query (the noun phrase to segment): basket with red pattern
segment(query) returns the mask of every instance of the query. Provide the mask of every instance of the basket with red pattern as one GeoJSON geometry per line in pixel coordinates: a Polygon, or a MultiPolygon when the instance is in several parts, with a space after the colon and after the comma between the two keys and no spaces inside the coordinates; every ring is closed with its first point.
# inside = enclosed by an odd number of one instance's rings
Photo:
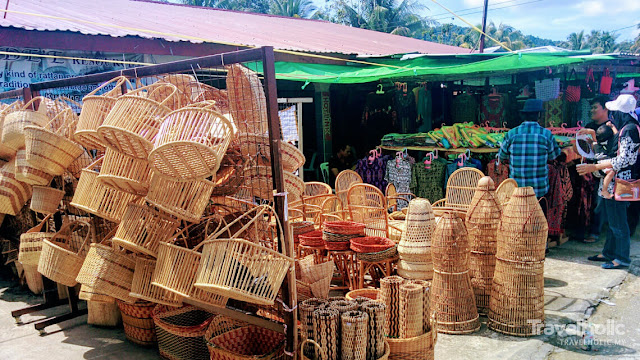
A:
{"type": "Polygon", "coordinates": [[[308,233],[314,231],[315,231],[315,226],[313,222],[309,221],[297,221],[299,222],[294,222],[290,223],[292,230],[294,241],[294,243],[299,243],[299,235],[308,233]]]}
{"type": "Polygon", "coordinates": [[[149,346],[157,344],[154,321],[151,315],[156,304],[151,302],[146,302],[126,303],[120,300],[117,300],[118,306],[121,312],[125,335],[128,340],[134,343],[145,346],[149,346]]]}
{"type": "Polygon", "coordinates": [[[325,221],[323,224],[323,231],[328,233],[346,235],[364,235],[365,224],[355,222],[347,221],[325,221]]]}
{"type": "Polygon", "coordinates": [[[351,239],[350,249],[358,253],[374,253],[386,250],[394,246],[395,242],[387,238],[381,237],[370,236],[366,237],[362,237],[356,238],[351,239]]]}
{"type": "Polygon", "coordinates": [[[268,360],[280,358],[284,352],[284,334],[268,329],[250,325],[231,330],[215,337],[206,340],[212,360],[234,360],[253,359],[268,360]]]}
{"type": "Polygon", "coordinates": [[[323,232],[319,230],[315,230],[317,231],[306,232],[308,233],[301,234],[297,237],[299,237],[300,244],[304,246],[322,246],[324,245],[323,236],[323,232]]]}

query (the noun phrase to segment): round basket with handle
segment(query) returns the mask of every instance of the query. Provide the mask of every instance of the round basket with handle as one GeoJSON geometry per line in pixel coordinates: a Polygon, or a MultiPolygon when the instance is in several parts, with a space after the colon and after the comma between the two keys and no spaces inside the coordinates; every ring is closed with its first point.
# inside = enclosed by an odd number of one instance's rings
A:
{"type": "MultiPolygon", "coordinates": [[[[154,85],[157,85],[165,83],[174,85],[176,88],[176,92],[173,96],[171,101],[166,104],[172,111],[177,110],[183,107],[191,106],[193,102],[192,91],[192,87],[194,83],[197,83],[197,79],[193,76],[188,74],[168,74],[166,75],[160,76],[154,85]]],[[[168,93],[170,89],[167,88],[163,90],[154,92],[150,96],[152,100],[161,101],[169,95],[168,93]]]]}
{"type": "MultiPolygon", "coordinates": [[[[23,106],[23,102],[18,100],[6,106],[0,105],[0,138],[1,140],[2,129],[5,117],[10,113],[18,110],[23,106]]],[[[2,144],[4,143],[0,142],[0,158],[5,159],[9,159],[13,157],[18,149],[2,144]]]]}
{"type": "MultiPolygon", "coordinates": [[[[274,250],[261,245],[258,241],[254,242],[232,236],[227,239],[217,239],[224,231],[219,231],[211,236],[204,243],[202,258],[194,286],[200,289],[242,301],[263,305],[273,305],[285,275],[294,264],[294,259],[274,250]]],[[[262,205],[262,210],[257,212],[255,218],[262,216],[268,209],[275,213],[269,205],[262,205]]],[[[290,244],[280,237],[283,249],[287,248],[290,244]]],[[[277,221],[280,230],[280,234],[284,234],[281,224],[277,221]]],[[[239,234],[245,230],[242,229],[235,234],[239,234]]]]}
{"type": "Polygon", "coordinates": [[[20,235],[20,242],[18,256],[18,261],[27,266],[38,266],[39,261],[42,250],[43,242],[46,239],[51,239],[56,233],[48,231],[49,229],[49,220],[52,215],[47,215],[39,224],[20,235]],[[46,227],[46,232],[41,230],[46,227]]]}
{"type": "Polygon", "coordinates": [[[132,282],[130,296],[136,298],[168,306],[178,307],[182,305],[182,297],[168,290],[152,285],[151,281],[156,265],[156,260],[145,256],[136,256],[136,265],[132,282]]]}
{"type": "MultiPolygon", "coordinates": [[[[112,244],[107,246],[110,242],[109,240],[104,240],[100,243],[96,243],[90,244],[90,248],[81,268],[76,278],[76,281],[93,289],[98,292],[132,304],[136,299],[129,296],[136,262],[134,256],[112,244]]],[[[106,237],[110,239],[110,235],[106,237]]]]}
{"type": "MultiPolygon", "coordinates": [[[[43,186],[33,186],[33,192],[30,206],[31,210],[39,213],[48,214],[54,213],[58,209],[65,194],[65,191],[56,188],[43,186]]],[[[55,184],[62,188],[62,178],[58,177],[55,184]]]]}
{"type": "Polygon", "coordinates": [[[289,172],[294,172],[303,166],[306,160],[304,154],[295,146],[285,141],[281,141],[280,144],[281,161],[281,165],[284,171],[289,172]]]}
{"type": "Polygon", "coordinates": [[[150,203],[154,205],[159,209],[180,219],[191,222],[198,222],[202,216],[209,202],[214,186],[213,182],[205,179],[181,182],[172,180],[168,178],[154,174],[152,177],[150,187],[146,199],[150,203]]]}
{"type": "Polygon", "coordinates": [[[12,149],[18,149],[25,146],[25,137],[24,128],[29,125],[43,127],[51,120],[47,115],[47,110],[46,106],[38,106],[38,111],[30,110],[35,106],[36,102],[44,101],[43,97],[39,96],[33,98],[28,102],[19,110],[11,112],[5,116],[2,128],[2,135],[1,139],[3,145],[12,149]]]}
{"type": "Polygon", "coordinates": [[[245,160],[235,142],[230,144],[225,155],[222,159],[220,167],[216,173],[214,187],[212,194],[212,196],[223,196],[237,193],[239,189],[244,183],[244,178],[243,173],[245,165],[245,160]]]}
{"type": "Polygon", "coordinates": [[[117,303],[122,315],[122,319],[125,335],[128,340],[136,344],[144,346],[150,346],[156,344],[157,342],[155,330],[155,326],[152,315],[153,310],[156,304],[149,302],[138,302],[131,304],[118,300],[117,303]]]}
{"type": "Polygon", "coordinates": [[[165,117],[155,141],[153,149],[149,155],[149,161],[155,172],[159,173],[165,176],[182,180],[191,180],[204,178],[215,175],[227,150],[234,136],[232,123],[222,114],[209,108],[186,107],[172,112],[165,117]]]}
{"type": "Polygon", "coordinates": [[[31,185],[37,185],[46,186],[50,183],[54,176],[43,171],[35,168],[27,162],[26,150],[23,148],[17,151],[15,159],[15,176],[17,180],[31,185]]]}
{"type": "Polygon", "coordinates": [[[105,146],[97,131],[98,127],[103,124],[106,117],[114,106],[117,99],[122,93],[122,85],[133,88],[125,76],[118,76],[102,84],[82,99],[83,106],[73,139],[89,149],[105,150],[105,146]],[[113,89],[106,91],[100,95],[96,95],[100,90],[105,90],[112,85],[113,89]]]}
{"type": "Polygon", "coordinates": [[[68,221],[51,239],[44,239],[43,246],[38,267],[38,272],[50,279],[60,284],[67,286],[75,286],[77,283],[76,278],[82,266],[90,244],[94,237],[93,227],[87,222],[82,220],[68,221]]]}
{"type": "Polygon", "coordinates": [[[161,305],[157,305],[153,310],[152,315],[156,328],[156,333],[160,355],[163,359],[178,360],[200,360],[209,359],[209,354],[204,336],[214,316],[214,315],[198,308],[193,306],[186,306],[179,308],[168,307],[161,305]]]}
{"type": "Polygon", "coordinates": [[[103,158],[101,157],[95,161],[86,168],[82,170],[82,174],[78,183],[71,205],[79,209],[93,214],[113,222],[119,223],[126,210],[127,205],[132,202],[142,203],[142,198],[105,186],[97,180],[99,173],[96,169],[102,164],[103,158]]]}
{"type": "Polygon", "coordinates": [[[23,206],[32,197],[32,187],[28,184],[18,180],[15,171],[16,168],[13,162],[8,162],[0,167],[0,213],[14,216],[19,213],[23,206]]]}
{"type": "Polygon", "coordinates": [[[177,93],[177,89],[174,85],[166,83],[157,83],[152,85],[139,88],[119,97],[97,132],[107,146],[136,158],[146,159],[153,147],[153,141],[159,130],[163,119],[172,110],[166,105],[172,102],[174,97],[177,93]],[[165,95],[159,98],[153,93],[159,93],[165,95]]]}
{"type": "Polygon", "coordinates": [[[142,196],[146,195],[148,191],[152,172],[147,159],[138,159],[112,149],[107,147],[100,172],[97,178],[98,181],[111,188],[131,194],[142,196]]]}
{"type": "Polygon", "coordinates": [[[211,338],[205,338],[212,360],[241,360],[248,359],[265,360],[280,359],[284,354],[284,343],[285,337],[283,333],[260,327],[249,325],[230,330],[211,338]]]}
{"type": "Polygon", "coordinates": [[[77,121],[77,117],[72,109],[66,109],[61,112],[44,127],[36,126],[24,126],[25,140],[26,160],[34,168],[55,176],[62,175],[67,168],[83,153],[84,149],[79,145],[70,139],[71,135],[71,128],[75,127],[77,121]],[[54,123],[61,122],[61,126],[54,130],[54,123]]]}
{"type": "Polygon", "coordinates": [[[106,303],[115,304],[116,299],[112,297],[98,292],[94,289],[86,285],[82,284],[78,296],[79,299],[87,301],[99,302],[106,303]]]}
{"type": "MultiPolygon", "coordinates": [[[[185,298],[188,298],[216,306],[225,307],[228,298],[219,294],[213,294],[202,290],[193,286],[197,274],[201,259],[201,254],[198,250],[204,245],[203,241],[191,249],[188,238],[189,236],[189,230],[196,227],[195,224],[187,227],[172,240],[168,242],[160,244],[156,266],[152,279],[152,285],[157,286],[185,298]],[[184,247],[173,244],[178,240],[184,242],[184,247]],[[181,264],[176,268],[175,264],[181,264]]],[[[211,224],[215,231],[222,226],[223,222],[213,215],[206,220],[207,225],[211,224]],[[219,222],[216,228],[213,222],[219,222]]],[[[209,229],[205,229],[206,234],[209,229]]]]}
{"type": "Polygon", "coordinates": [[[156,257],[160,243],[169,241],[175,233],[180,223],[179,221],[168,214],[149,206],[133,203],[129,203],[116,233],[112,241],[116,244],[134,252],[141,253],[156,257]]]}
{"type": "Polygon", "coordinates": [[[216,106],[223,114],[229,113],[229,102],[228,95],[226,90],[222,90],[212,86],[203,83],[197,82],[191,82],[191,93],[193,102],[211,101],[215,101],[216,106]]]}

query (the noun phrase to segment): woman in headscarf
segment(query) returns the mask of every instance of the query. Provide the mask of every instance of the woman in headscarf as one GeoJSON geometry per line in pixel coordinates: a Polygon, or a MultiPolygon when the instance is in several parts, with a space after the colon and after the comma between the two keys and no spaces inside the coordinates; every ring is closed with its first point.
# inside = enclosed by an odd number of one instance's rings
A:
{"type": "MultiPolygon", "coordinates": [[[[640,178],[640,161],[638,161],[638,151],[640,147],[640,125],[638,121],[638,117],[635,113],[636,101],[634,97],[630,95],[622,94],[614,101],[606,102],[606,108],[612,112],[612,123],[619,132],[612,141],[609,154],[610,159],[602,161],[597,164],[581,164],[577,166],[578,173],[582,175],[593,172],[597,172],[609,169],[616,172],[615,178],[611,183],[608,190],[610,194],[614,192],[615,179],[629,180],[640,178]]],[[[630,263],[630,232],[627,217],[627,209],[630,202],[602,198],[604,213],[609,224],[609,228],[602,254],[591,256],[587,259],[594,261],[603,261],[602,267],[606,269],[616,269],[628,267],[630,263]]]]}

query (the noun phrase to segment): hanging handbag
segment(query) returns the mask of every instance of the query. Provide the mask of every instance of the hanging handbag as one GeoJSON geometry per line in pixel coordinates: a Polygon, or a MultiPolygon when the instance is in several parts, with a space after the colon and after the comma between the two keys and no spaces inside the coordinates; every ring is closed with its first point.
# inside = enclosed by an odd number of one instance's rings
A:
{"type": "MultiPolygon", "coordinates": [[[[629,202],[634,201],[640,201],[640,179],[632,179],[626,180],[615,178],[614,189],[614,197],[616,201],[625,201],[629,202]]],[[[618,140],[618,155],[620,151],[620,140],[618,140]]],[[[635,125],[638,131],[639,136],[640,134],[640,126],[635,125]]],[[[638,151],[640,152],[640,148],[638,151]]]]}
{"type": "Polygon", "coordinates": [[[600,93],[603,94],[610,94],[612,85],[613,79],[610,74],[609,68],[605,68],[603,75],[600,82],[600,93]]]}
{"type": "Polygon", "coordinates": [[[596,93],[597,85],[596,81],[595,81],[593,69],[589,67],[586,72],[585,82],[583,84],[582,94],[583,98],[589,98],[587,99],[593,98],[597,95],[596,93]]]}
{"type": "Polygon", "coordinates": [[[577,75],[575,69],[573,69],[570,74],[567,80],[567,84],[565,92],[565,97],[566,101],[571,102],[579,102],[581,97],[581,88],[577,79],[577,75]],[[574,79],[572,80],[570,79],[573,74],[574,79]]]}
{"type": "Polygon", "coordinates": [[[535,87],[536,99],[547,101],[555,99],[559,96],[560,88],[560,78],[552,78],[550,79],[545,79],[538,81],[534,81],[535,87]]]}

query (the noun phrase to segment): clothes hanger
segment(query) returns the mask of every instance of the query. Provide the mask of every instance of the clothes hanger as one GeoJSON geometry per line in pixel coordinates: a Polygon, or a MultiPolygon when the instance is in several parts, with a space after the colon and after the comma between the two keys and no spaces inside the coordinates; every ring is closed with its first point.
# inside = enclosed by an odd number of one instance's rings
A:
{"type": "Polygon", "coordinates": [[[434,160],[434,156],[433,152],[429,152],[431,153],[426,154],[424,162],[425,166],[425,169],[430,169],[431,167],[432,161],[434,160]]]}
{"type": "Polygon", "coordinates": [[[491,92],[489,95],[489,98],[500,98],[502,96],[501,94],[497,92],[497,90],[494,85],[494,87],[492,87],[491,92]]]}
{"type": "Polygon", "coordinates": [[[382,84],[378,84],[377,87],[376,94],[381,95],[385,93],[383,89],[383,85],[382,84]]]}

